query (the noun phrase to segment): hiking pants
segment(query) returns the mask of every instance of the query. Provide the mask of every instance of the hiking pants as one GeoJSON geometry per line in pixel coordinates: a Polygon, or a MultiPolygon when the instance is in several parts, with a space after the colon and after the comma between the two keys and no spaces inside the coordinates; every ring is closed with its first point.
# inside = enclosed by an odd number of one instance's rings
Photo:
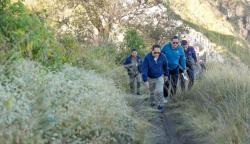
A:
{"type": "Polygon", "coordinates": [[[164,97],[168,97],[169,94],[168,91],[170,87],[170,85],[172,86],[171,91],[171,96],[174,96],[176,94],[178,79],[179,71],[179,67],[176,67],[178,68],[169,71],[169,80],[164,83],[164,88],[163,86],[164,92],[164,97]]]}
{"type": "Polygon", "coordinates": [[[149,85],[150,95],[150,99],[151,103],[156,104],[158,106],[163,106],[164,98],[163,94],[163,90],[162,88],[164,84],[164,82],[163,77],[158,77],[160,78],[148,78],[149,85]]]}
{"type": "MultiPolygon", "coordinates": [[[[193,68],[189,68],[187,69],[187,73],[189,80],[188,85],[188,89],[191,89],[194,83],[194,69],[193,68]]],[[[180,77],[180,81],[182,90],[185,90],[185,81],[183,77],[181,75],[180,77]]]]}
{"type": "Polygon", "coordinates": [[[129,75],[129,79],[130,89],[131,94],[133,94],[140,93],[141,79],[141,75],[139,74],[135,75],[129,75]],[[136,93],[136,89],[137,87],[137,91],[136,93]]]}

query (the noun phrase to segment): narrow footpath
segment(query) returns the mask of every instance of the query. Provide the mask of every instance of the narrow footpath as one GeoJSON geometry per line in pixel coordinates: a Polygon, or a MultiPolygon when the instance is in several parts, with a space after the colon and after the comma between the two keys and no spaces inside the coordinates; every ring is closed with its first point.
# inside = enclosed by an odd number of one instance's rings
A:
{"type": "Polygon", "coordinates": [[[137,99],[133,102],[134,108],[140,115],[148,121],[150,125],[147,130],[145,134],[144,144],[195,144],[193,134],[191,130],[184,130],[179,128],[184,124],[184,122],[181,118],[180,112],[178,112],[180,108],[180,104],[176,103],[171,103],[171,102],[166,104],[166,109],[164,113],[160,113],[156,108],[153,108],[149,106],[149,101],[147,95],[145,95],[137,99]]]}

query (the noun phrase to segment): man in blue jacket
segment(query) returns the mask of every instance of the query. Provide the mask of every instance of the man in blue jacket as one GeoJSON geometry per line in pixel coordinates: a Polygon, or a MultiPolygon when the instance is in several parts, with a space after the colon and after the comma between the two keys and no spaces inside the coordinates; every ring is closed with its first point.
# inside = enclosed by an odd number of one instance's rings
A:
{"type": "MultiPolygon", "coordinates": [[[[183,40],[182,39],[181,44],[184,49],[184,51],[186,59],[187,72],[189,79],[188,87],[190,90],[193,85],[194,83],[194,65],[197,64],[197,58],[195,50],[192,46],[189,46],[188,42],[186,40],[183,40]]],[[[185,83],[182,77],[181,80],[181,85],[182,89],[185,89],[185,83]]]]}
{"type": "Polygon", "coordinates": [[[164,80],[165,79],[166,82],[168,79],[169,74],[168,67],[168,63],[166,58],[165,55],[161,53],[160,49],[160,45],[153,45],[152,50],[152,51],[145,56],[142,66],[142,78],[146,87],[147,88],[148,88],[150,92],[150,96],[151,106],[153,106],[157,105],[157,109],[163,112],[163,104],[164,100],[163,91],[164,80]],[[164,78],[163,80],[163,76],[164,74],[164,78]]]}
{"type": "Polygon", "coordinates": [[[139,95],[141,94],[140,91],[141,77],[140,72],[141,74],[141,68],[142,62],[141,57],[137,55],[137,53],[136,49],[133,48],[131,51],[131,55],[129,55],[126,59],[124,63],[124,67],[127,69],[129,77],[130,88],[131,94],[135,94],[139,95]],[[136,93],[135,86],[135,82],[137,85],[137,91],[136,93]]]}
{"type": "Polygon", "coordinates": [[[172,87],[171,92],[171,96],[174,96],[176,93],[178,79],[179,69],[179,62],[185,73],[186,67],[186,60],[185,55],[183,49],[179,44],[179,38],[176,36],[175,36],[170,40],[172,41],[168,43],[163,46],[161,50],[162,53],[165,54],[166,57],[168,61],[169,70],[170,78],[170,83],[169,81],[164,84],[164,97],[167,97],[168,95],[168,90],[171,82],[172,87]]]}

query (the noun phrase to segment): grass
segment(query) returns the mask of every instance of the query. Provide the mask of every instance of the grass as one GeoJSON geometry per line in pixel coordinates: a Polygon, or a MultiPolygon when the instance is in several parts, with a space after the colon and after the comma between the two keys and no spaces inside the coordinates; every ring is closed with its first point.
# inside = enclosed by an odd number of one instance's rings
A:
{"type": "Polygon", "coordinates": [[[39,63],[25,60],[19,60],[7,66],[1,66],[0,71],[1,71],[0,78],[1,82],[0,89],[0,107],[1,111],[0,128],[1,130],[0,141],[7,143],[139,143],[143,138],[145,123],[134,115],[132,117],[132,109],[127,104],[125,99],[126,95],[116,88],[113,80],[101,77],[93,71],[88,71],[82,68],[73,67],[69,65],[64,65],[60,70],[52,71],[43,66],[39,63]]]}
{"type": "Polygon", "coordinates": [[[199,139],[206,138],[206,143],[227,144],[246,144],[250,142],[249,134],[250,122],[250,105],[250,88],[249,69],[244,67],[237,67],[227,64],[210,64],[207,72],[202,80],[194,86],[193,90],[185,94],[184,93],[185,103],[186,103],[182,110],[183,116],[185,121],[187,121],[186,126],[193,129],[197,135],[203,134],[201,135],[204,136],[199,139]]]}
{"type": "Polygon", "coordinates": [[[106,43],[99,45],[91,45],[85,44],[78,47],[75,51],[73,56],[72,57],[76,59],[76,63],[72,64],[78,67],[84,67],[85,69],[94,71],[103,77],[113,79],[117,88],[123,90],[128,90],[128,78],[127,73],[124,68],[122,64],[123,61],[126,55],[126,53],[122,51],[123,52],[118,51],[116,46],[111,43],[112,44],[104,44],[106,43]]]}

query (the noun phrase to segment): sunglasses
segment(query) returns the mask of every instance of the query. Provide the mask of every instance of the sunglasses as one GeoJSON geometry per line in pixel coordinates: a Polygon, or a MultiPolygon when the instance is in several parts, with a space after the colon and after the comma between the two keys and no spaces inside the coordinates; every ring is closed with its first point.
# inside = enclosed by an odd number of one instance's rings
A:
{"type": "Polygon", "coordinates": [[[171,42],[174,44],[178,44],[180,42],[171,42]]]}
{"type": "Polygon", "coordinates": [[[160,54],[160,52],[152,52],[155,54],[160,54]]]}

